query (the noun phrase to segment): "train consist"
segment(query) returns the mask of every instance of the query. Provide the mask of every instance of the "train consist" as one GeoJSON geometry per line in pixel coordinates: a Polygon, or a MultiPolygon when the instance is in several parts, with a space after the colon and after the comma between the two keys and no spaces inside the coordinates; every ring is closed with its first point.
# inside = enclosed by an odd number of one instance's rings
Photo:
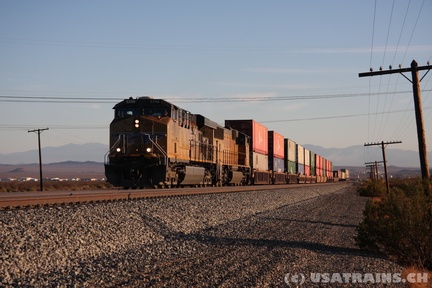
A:
{"type": "Polygon", "coordinates": [[[253,120],[226,120],[224,127],[199,114],[192,114],[164,100],[145,97],[125,99],[114,106],[115,116],[110,125],[110,149],[105,158],[105,174],[109,183],[127,188],[185,186],[205,186],[274,184],[330,182],[346,179],[347,171],[334,171],[332,162],[319,155],[308,150],[274,131],[270,131],[263,125],[253,120]]]}

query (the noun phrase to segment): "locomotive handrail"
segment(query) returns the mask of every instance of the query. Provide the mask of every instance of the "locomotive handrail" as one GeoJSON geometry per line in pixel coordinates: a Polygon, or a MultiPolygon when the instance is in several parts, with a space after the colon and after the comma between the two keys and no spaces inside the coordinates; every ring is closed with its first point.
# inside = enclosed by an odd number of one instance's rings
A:
{"type": "Polygon", "coordinates": [[[108,162],[107,156],[111,153],[118,143],[120,142],[122,134],[120,134],[117,140],[113,145],[107,152],[104,156],[104,161],[106,165],[108,162]]]}
{"type": "MultiPolygon", "coordinates": [[[[151,139],[151,135],[147,133],[142,133],[147,136],[148,136],[149,139],[153,145],[155,145],[158,150],[164,155],[165,159],[166,170],[167,168],[168,170],[168,156],[167,154],[159,144],[151,139]]],[[[156,139],[157,141],[157,137],[156,135],[156,139]]]]}

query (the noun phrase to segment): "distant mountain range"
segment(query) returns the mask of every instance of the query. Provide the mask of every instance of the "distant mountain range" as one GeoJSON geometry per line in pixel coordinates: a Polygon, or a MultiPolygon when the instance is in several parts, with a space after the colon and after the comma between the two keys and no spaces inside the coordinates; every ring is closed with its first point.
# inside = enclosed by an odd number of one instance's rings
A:
{"type": "MultiPolygon", "coordinates": [[[[103,163],[105,154],[108,152],[108,145],[97,143],[88,143],[84,144],[69,144],[57,147],[42,147],[42,163],[44,164],[70,161],[85,162],[90,161],[103,163]]],[[[28,151],[8,154],[0,154],[0,164],[22,164],[39,163],[39,154],[38,150],[32,150],[28,151]]]]}
{"type": "MultiPolygon", "coordinates": [[[[331,160],[336,166],[358,166],[365,167],[365,162],[374,161],[382,161],[382,155],[381,148],[377,146],[371,147],[365,147],[362,145],[352,146],[344,148],[325,148],[308,144],[303,146],[312,151],[321,155],[327,159],[331,160]],[[375,159],[367,159],[370,152],[371,155],[377,155],[375,159]]],[[[400,167],[420,167],[419,155],[416,151],[388,148],[385,150],[386,156],[387,164],[400,167]]],[[[428,152],[428,159],[432,159],[432,153],[428,152]]]]}
{"type": "MultiPolygon", "coordinates": [[[[43,178],[51,178],[70,179],[75,178],[86,179],[93,178],[100,179],[104,177],[104,164],[100,162],[84,161],[86,162],[66,161],[67,162],[62,162],[46,164],[43,165],[43,178]]],[[[15,179],[31,177],[39,179],[40,175],[39,166],[38,162],[31,164],[0,164],[0,179],[15,178],[15,179]]]]}
{"type": "MultiPolygon", "coordinates": [[[[80,145],[74,144],[69,144],[58,147],[48,147],[42,148],[42,161],[44,164],[70,161],[85,162],[89,161],[103,163],[104,157],[108,150],[108,145],[97,143],[88,143],[80,145]]],[[[304,147],[332,161],[334,165],[339,167],[350,166],[357,166],[364,167],[366,161],[382,161],[381,149],[377,147],[365,147],[361,145],[342,148],[326,148],[318,146],[305,144],[304,147]],[[376,159],[366,159],[368,154],[365,153],[365,149],[377,149],[373,155],[378,155],[376,159]]],[[[420,167],[418,153],[414,151],[395,149],[386,149],[386,154],[388,165],[403,167],[420,167]]],[[[0,154],[0,164],[21,164],[38,163],[38,150],[30,150],[30,151],[7,154],[0,154]]],[[[428,153],[431,160],[432,153],[428,153]]]]}

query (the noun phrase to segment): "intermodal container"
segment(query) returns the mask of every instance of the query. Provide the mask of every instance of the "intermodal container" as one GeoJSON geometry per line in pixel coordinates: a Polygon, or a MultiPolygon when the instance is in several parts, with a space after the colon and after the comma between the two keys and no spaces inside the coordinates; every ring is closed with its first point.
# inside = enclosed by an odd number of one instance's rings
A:
{"type": "Polygon", "coordinates": [[[265,155],[268,155],[268,128],[257,122],[253,120],[225,120],[225,127],[233,128],[251,137],[252,144],[251,142],[252,151],[265,155]]]}
{"type": "Polygon", "coordinates": [[[305,161],[304,156],[304,147],[298,144],[296,144],[297,158],[297,163],[305,165],[303,164],[305,164],[304,159],[305,161]]]}
{"type": "Polygon", "coordinates": [[[305,170],[304,174],[307,176],[311,176],[310,170],[310,166],[306,165],[304,165],[304,172],[305,170]]]}
{"type": "Polygon", "coordinates": [[[348,178],[350,178],[346,176],[346,173],[341,171],[341,174],[339,178],[345,180],[348,178]]]}
{"type": "Polygon", "coordinates": [[[299,173],[303,175],[304,175],[305,171],[305,165],[303,164],[297,163],[297,173],[299,173]]]}
{"type": "Polygon", "coordinates": [[[269,157],[278,157],[276,158],[284,159],[285,154],[284,147],[284,137],[280,134],[274,131],[269,131],[268,134],[268,151],[269,157]]]}
{"type": "Polygon", "coordinates": [[[347,169],[341,169],[341,171],[345,173],[345,177],[348,178],[349,178],[349,170],[347,169]]]}
{"type": "Polygon", "coordinates": [[[268,157],[269,163],[268,169],[278,173],[280,172],[284,172],[285,170],[284,159],[273,157],[268,157]]]}
{"type": "Polygon", "coordinates": [[[315,153],[311,151],[310,154],[310,164],[311,174],[312,176],[316,176],[316,172],[315,157],[315,153]]]}
{"type": "Polygon", "coordinates": [[[252,152],[251,155],[252,159],[251,159],[250,163],[252,163],[252,167],[254,170],[261,171],[267,171],[268,169],[268,155],[261,154],[256,152],[252,152]]]}
{"type": "Polygon", "coordinates": [[[331,169],[332,164],[330,160],[327,160],[326,162],[326,166],[327,176],[328,178],[332,178],[333,176],[333,172],[332,174],[333,169],[331,169]]]}
{"type": "Polygon", "coordinates": [[[284,139],[284,148],[285,158],[287,158],[287,160],[293,162],[297,162],[296,142],[293,141],[289,139],[284,139]]]}
{"type": "Polygon", "coordinates": [[[297,167],[296,162],[291,161],[287,161],[286,163],[285,161],[286,172],[292,174],[297,174],[297,167]]]}
{"type": "Polygon", "coordinates": [[[306,166],[310,166],[310,150],[309,150],[305,148],[304,149],[304,159],[305,159],[304,163],[306,166]]]}

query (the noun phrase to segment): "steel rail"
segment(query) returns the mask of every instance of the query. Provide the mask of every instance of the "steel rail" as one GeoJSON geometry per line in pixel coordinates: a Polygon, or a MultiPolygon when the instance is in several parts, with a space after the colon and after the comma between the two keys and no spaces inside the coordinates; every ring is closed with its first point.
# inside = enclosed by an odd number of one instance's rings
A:
{"type": "Polygon", "coordinates": [[[142,199],[143,198],[168,197],[211,194],[216,193],[228,193],[252,191],[288,189],[295,188],[313,186],[338,184],[336,183],[314,183],[312,184],[297,184],[275,185],[243,186],[214,187],[188,188],[154,189],[126,190],[94,190],[72,191],[13,192],[6,192],[0,193],[0,210],[13,209],[24,207],[30,207],[42,205],[71,204],[105,201],[142,199]]]}

